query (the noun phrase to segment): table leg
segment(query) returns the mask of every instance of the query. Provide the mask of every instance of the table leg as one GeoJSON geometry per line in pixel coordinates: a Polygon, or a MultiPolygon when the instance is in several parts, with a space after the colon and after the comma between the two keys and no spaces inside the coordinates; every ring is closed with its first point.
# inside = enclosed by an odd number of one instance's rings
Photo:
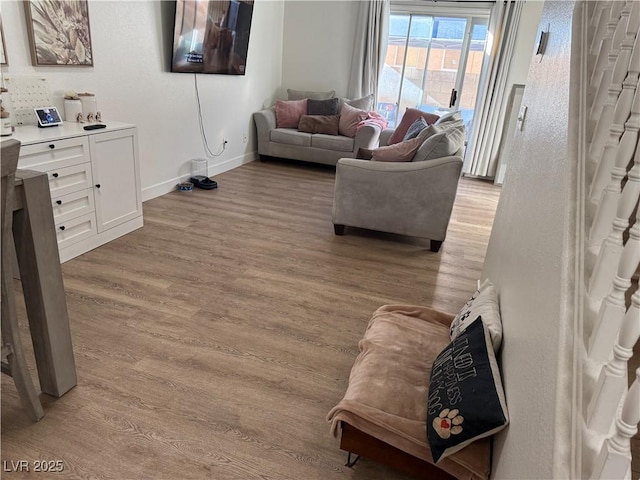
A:
{"type": "Polygon", "coordinates": [[[14,212],[14,237],[26,307],[41,389],[45,393],[59,397],[75,386],[77,381],[65,294],[58,250],[47,175],[40,173],[23,171],[20,176],[23,180],[22,191],[23,208],[14,212]]]}

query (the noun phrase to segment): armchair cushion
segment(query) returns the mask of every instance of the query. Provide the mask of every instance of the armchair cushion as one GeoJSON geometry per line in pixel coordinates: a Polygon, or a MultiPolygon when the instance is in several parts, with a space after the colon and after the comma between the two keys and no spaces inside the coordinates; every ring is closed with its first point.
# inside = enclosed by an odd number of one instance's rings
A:
{"type": "Polygon", "coordinates": [[[403,139],[409,128],[418,117],[424,118],[427,124],[430,125],[436,122],[439,118],[439,116],[434,114],[429,113],[413,108],[407,108],[398,127],[397,127],[389,140],[389,145],[401,142],[403,139]]]}
{"type": "Polygon", "coordinates": [[[425,121],[423,117],[418,117],[411,125],[407,131],[403,139],[403,142],[417,137],[428,125],[426,121],[425,121]]]}
{"type": "Polygon", "coordinates": [[[429,160],[454,155],[464,146],[464,126],[461,122],[459,125],[446,129],[441,126],[431,125],[422,131],[418,138],[422,136],[426,139],[419,148],[413,159],[414,162],[429,160]]]}
{"type": "Polygon", "coordinates": [[[391,162],[410,162],[420,146],[422,142],[421,138],[416,137],[399,143],[374,149],[372,153],[372,160],[376,161],[391,162]]]}

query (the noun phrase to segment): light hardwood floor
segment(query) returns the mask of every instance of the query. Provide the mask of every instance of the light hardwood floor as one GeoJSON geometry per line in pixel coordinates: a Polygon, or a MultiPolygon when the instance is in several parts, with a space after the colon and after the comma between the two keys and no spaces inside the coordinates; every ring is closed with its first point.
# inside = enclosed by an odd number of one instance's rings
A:
{"type": "MultiPolygon", "coordinates": [[[[331,221],[334,169],[275,161],[266,163],[254,162],[216,177],[220,187],[213,191],[175,192],[144,203],[145,227],[62,265],[80,384],[58,401],[43,396],[46,417],[32,425],[20,406],[11,378],[2,375],[2,461],[63,460],[64,473],[56,475],[37,474],[38,478],[190,479],[402,479],[407,477],[363,459],[352,470],[344,466],[346,457],[330,434],[326,414],[343,396],[358,343],[373,310],[388,303],[428,305],[455,313],[473,291],[480,274],[500,189],[482,181],[462,179],[447,237],[439,254],[430,252],[428,241],[353,229],[340,238],[334,235],[331,221]]],[[[23,340],[27,340],[23,306],[20,306],[23,340]]],[[[18,478],[15,474],[3,472],[3,478],[18,478]]]]}

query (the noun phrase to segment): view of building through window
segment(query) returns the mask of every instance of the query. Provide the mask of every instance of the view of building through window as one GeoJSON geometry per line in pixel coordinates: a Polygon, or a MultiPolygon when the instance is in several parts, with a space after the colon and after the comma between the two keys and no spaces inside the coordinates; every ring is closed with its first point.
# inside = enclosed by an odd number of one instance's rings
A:
{"type": "Polygon", "coordinates": [[[406,108],[411,107],[441,115],[452,110],[460,110],[467,126],[467,136],[470,132],[484,57],[487,38],[487,19],[472,17],[459,18],[409,14],[392,14],[390,18],[389,36],[385,63],[379,84],[377,110],[388,119],[390,128],[396,126],[406,108]]]}

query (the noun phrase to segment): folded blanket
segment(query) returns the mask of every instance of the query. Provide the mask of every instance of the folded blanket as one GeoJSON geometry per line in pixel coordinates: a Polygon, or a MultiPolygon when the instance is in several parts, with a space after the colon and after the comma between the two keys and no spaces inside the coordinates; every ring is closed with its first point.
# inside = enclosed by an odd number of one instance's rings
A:
{"type": "Polygon", "coordinates": [[[387,127],[388,123],[386,119],[381,115],[374,111],[370,111],[365,119],[359,122],[356,126],[356,131],[363,126],[370,125],[378,127],[383,130],[387,127]]]}
{"type": "MultiPolygon", "coordinates": [[[[327,419],[330,423],[333,436],[340,437],[340,422],[345,422],[359,430],[422,460],[434,463],[426,436],[428,383],[433,360],[449,342],[449,324],[454,317],[425,307],[391,305],[382,307],[375,312],[359,345],[360,352],[351,371],[348,387],[343,399],[329,412],[327,419]]],[[[487,479],[490,472],[490,439],[483,438],[439,462],[436,466],[459,479],[487,479]]]]}

